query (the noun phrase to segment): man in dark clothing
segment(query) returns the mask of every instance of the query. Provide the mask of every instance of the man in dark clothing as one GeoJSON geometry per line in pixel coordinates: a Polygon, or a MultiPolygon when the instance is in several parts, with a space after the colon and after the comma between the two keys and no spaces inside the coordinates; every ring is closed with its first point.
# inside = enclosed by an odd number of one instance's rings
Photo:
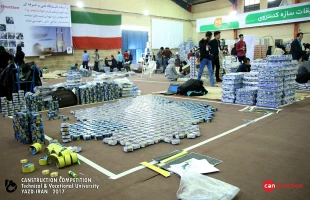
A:
{"type": "Polygon", "coordinates": [[[112,63],[113,64],[109,67],[111,67],[111,71],[113,71],[114,68],[118,67],[118,63],[114,57],[115,56],[111,55],[111,60],[110,60],[112,63]]]}
{"type": "Polygon", "coordinates": [[[0,46],[0,71],[3,71],[8,65],[9,60],[11,60],[11,55],[7,52],[3,46],[0,46]]]}
{"type": "Polygon", "coordinates": [[[21,46],[17,46],[16,55],[15,53],[15,58],[14,60],[17,66],[21,66],[25,63],[24,60],[25,55],[23,51],[22,50],[21,46]]]}
{"type": "Polygon", "coordinates": [[[293,59],[293,60],[297,60],[298,61],[307,54],[309,54],[310,52],[310,51],[306,51],[308,52],[302,50],[302,46],[301,41],[303,38],[303,33],[299,33],[298,32],[297,37],[291,44],[290,54],[292,55],[293,59]]]}
{"type": "Polygon", "coordinates": [[[249,58],[245,58],[242,64],[238,67],[237,72],[250,72],[250,67],[251,67],[250,63],[250,59],[249,58]]]}
{"type": "Polygon", "coordinates": [[[220,64],[219,59],[219,53],[220,41],[219,43],[220,37],[220,31],[215,31],[214,34],[214,39],[209,42],[211,56],[212,62],[212,67],[214,72],[214,68],[216,68],[216,73],[215,71],[216,78],[216,82],[222,82],[222,81],[219,77],[220,64]]]}
{"type": "Polygon", "coordinates": [[[165,73],[166,66],[168,65],[168,60],[171,58],[172,54],[172,53],[168,47],[166,47],[164,51],[163,50],[162,54],[164,58],[163,67],[163,73],[165,73]]]}
{"type": "Polygon", "coordinates": [[[96,49],[94,53],[94,71],[100,72],[99,71],[99,59],[100,57],[98,53],[98,49],[96,49]]]}
{"type": "Polygon", "coordinates": [[[296,82],[301,83],[308,83],[306,82],[310,81],[310,61],[306,61],[304,62],[299,66],[297,75],[296,76],[296,82]]]}
{"type": "Polygon", "coordinates": [[[194,56],[193,52],[192,51],[191,49],[187,56],[189,61],[190,57],[194,56]]]}
{"type": "Polygon", "coordinates": [[[209,42],[212,36],[212,33],[209,31],[207,31],[204,39],[203,37],[202,39],[199,43],[200,57],[200,66],[198,74],[198,80],[200,80],[203,73],[203,71],[206,64],[207,66],[210,77],[210,84],[212,87],[216,86],[214,83],[214,76],[213,72],[211,59],[209,42]]]}

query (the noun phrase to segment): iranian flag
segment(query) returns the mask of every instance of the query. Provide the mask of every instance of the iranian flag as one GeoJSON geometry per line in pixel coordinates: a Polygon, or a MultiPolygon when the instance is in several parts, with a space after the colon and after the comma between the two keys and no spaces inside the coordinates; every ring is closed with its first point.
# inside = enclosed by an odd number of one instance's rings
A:
{"type": "Polygon", "coordinates": [[[71,11],[72,31],[72,35],[73,45],[75,49],[120,49],[122,46],[121,15],[106,14],[100,14],[87,12],[71,11]]]}

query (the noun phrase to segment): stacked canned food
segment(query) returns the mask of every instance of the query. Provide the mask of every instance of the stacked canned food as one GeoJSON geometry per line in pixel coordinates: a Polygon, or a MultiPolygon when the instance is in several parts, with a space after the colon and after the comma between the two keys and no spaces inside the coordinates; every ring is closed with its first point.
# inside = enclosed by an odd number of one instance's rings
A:
{"type": "Polygon", "coordinates": [[[222,101],[228,103],[234,103],[235,101],[235,93],[237,89],[242,88],[243,76],[243,74],[241,73],[228,73],[223,76],[222,96],[222,101]]]}
{"type": "Polygon", "coordinates": [[[258,69],[259,75],[259,82],[258,86],[259,88],[257,98],[257,106],[268,107],[276,108],[284,104],[291,103],[295,101],[295,89],[294,80],[296,75],[297,69],[297,63],[293,61],[291,55],[273,55],[271,56],[267,56],[267,62],[263,61],[261,65],[260,64],[258,69]]]}
{"type": "Polygon", "coordinates": [[[72,70],[68,70],[67,79],[67,86],[78,86],[82,84],[82,75],[80,71],[72,70]]]}
{"type": "Polygon", "coordinates": [[[14,133],[16,140],[17,140],[25,144],[34,143],[39,143],[43,144],[45,142],[44,129],[43,125],[42,116],[40,113],[30,112],[26,110],[22,110],[21,112],[17,112],[13,117],[13,125],[14,133]]]}
{"type": "Polygon", "coordinates": [[[117,84],[113,83],[107,83],[103,83],[89,84],[75,88],[75,93],[77,97],[78,103],[80,105],[93,103],[107,101],[117,99],[119,99],[120,94],[120,90],[117,84]]]}
{"type": "Polygon", "coordinates": [[[245,73],[244,72],[243,83],[243,88],[250,88],[257,87],[258,83],[258,74],[260,73],[256,72],[251,72],[253,71],[245,73]]]}
{"type": "Polygon", "coordinates": [[[254,105],[256,104],[257,88],[251,87],[253,88],[247,87],[249,88],[243,88],[237,89],[236,94],[236,99],[235,103],[239,104],[250,105],[254,105]]]}
{"type": "Polygon", "coordinates": [[[0,98],[1,102],[1,110],[3,117],[8,117],[9,115],[8,105],[8,101],[7,101],[6,97],[2,97],[0,98]]]}
{"type": "Polygon", "coordinates": [[[179,144],[181,139],[186,138],[194,138],[200,136],[199,128],[195,124],[203,122],[211,122],[217,109],[205,103],[187,102],[173,102],[164,98],[156,96],[138,96],[140,97],[122,99],[118,102],[104,105],[97,107],[71,111],[80,122],[71,125],[69,130],[72,140],[89,140],[93,139],[98,140],[103,140],[104,143],[111,145],[119,144],[124,145],[124,151],[130,151],[163,141],[173,144],[179,144]]]}
{"type": "Polygon", "coordinates": [[[306,83],[302,84],[295,82],[295,88],[299,90],[310,91],[310,83],[306,83]]]}

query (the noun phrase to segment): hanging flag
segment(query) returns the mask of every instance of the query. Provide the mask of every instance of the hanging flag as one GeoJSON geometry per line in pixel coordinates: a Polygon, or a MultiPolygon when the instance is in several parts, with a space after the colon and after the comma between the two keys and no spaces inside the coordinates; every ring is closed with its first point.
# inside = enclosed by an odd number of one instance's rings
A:
{"type": "Polygon", "coordinates": [[[72,35],[73,45],[75,49],[120,49],[122,46],[121,15],[111,14],[100,14],[87,12],[71,11],[72,31],[72,35]]]}

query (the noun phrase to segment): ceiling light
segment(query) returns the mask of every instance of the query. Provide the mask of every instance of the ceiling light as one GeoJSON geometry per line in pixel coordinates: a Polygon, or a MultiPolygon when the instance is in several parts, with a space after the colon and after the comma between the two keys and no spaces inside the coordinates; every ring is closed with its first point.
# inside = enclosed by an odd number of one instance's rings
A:
{"type": "Polygon", "coordinates": [[[149,11],[148,10],[144,10],[143,14],[144,12],[144,15],[149,15],[149,11]]]}
{"type": "Polygon", "coordinates": [[[83,3],[81,2],[77,2],[77,6],[80,8],[84,7],[83,6],[83,3]]]}

